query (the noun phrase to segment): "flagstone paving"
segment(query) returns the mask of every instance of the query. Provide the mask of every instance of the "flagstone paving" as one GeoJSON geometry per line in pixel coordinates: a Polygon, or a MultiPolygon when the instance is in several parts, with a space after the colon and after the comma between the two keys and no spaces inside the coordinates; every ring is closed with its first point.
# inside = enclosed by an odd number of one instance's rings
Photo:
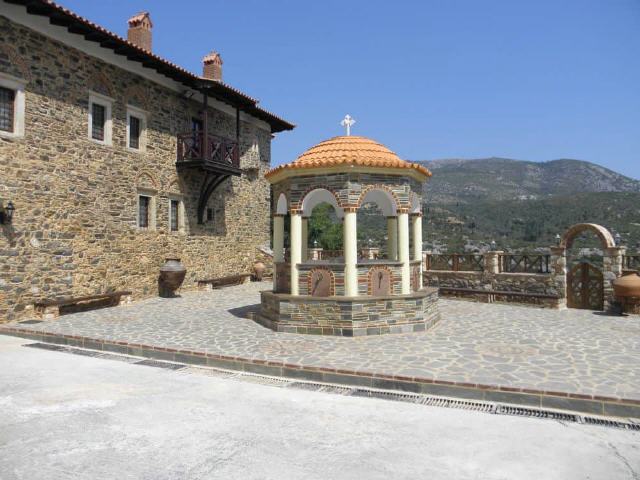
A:
{"type": "Polygon", "coordinates": [[[120,341],[254,359],[278,361],[306,366],[348,369],[363,372],[413,376],[442,380],[607,396],[640,400],[640,316],[619,317],[583,310],[553,310],[498,304],[484,304],[455,300],[440,299],[441,321],[428,332],[351,338],[304,335],[273,332],[247,318],[248,312],[259,310],[259,291],[270,287],[270,283],[253,283],[207,292],[188,292],[175,299],[152,298],[130,305],[67,315],[54,320],[24,326],[34,330],[56,334],[77,335],[107,341],[120,341]]]}

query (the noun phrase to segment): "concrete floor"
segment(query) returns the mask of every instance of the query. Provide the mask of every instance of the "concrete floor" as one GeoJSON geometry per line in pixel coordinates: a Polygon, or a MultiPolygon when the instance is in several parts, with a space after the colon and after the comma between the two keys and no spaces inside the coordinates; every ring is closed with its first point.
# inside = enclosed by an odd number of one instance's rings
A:
{"type": "Polygon", "coordinates": [[[0,335],[0,451],[0,477],[4,479],[190,479],[195,478],[254,479],[399,478],[462,479],[640,479],[640,433],[607,428],[534,419],[503,416],[315,392],[270,387],[231,379],[224,379],[23,347],[25,340],[0,335]]]}

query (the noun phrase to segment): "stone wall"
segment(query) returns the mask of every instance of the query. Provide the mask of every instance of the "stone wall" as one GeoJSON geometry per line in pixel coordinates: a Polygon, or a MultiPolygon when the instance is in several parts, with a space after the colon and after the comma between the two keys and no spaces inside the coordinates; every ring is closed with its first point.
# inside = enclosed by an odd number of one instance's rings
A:
{"type": "MultiPolygon", "coordinates": [[[[196,210],[202,175],[176,173],[176,134],[190,129],[190,120],[202,107],[174,91],[67,46],[0,16],[0,72],[25,80],[26,110],[24,138],[0,140],[0,201],[12,200],[16,207],[13,224],[0,226],[0,322],[28,317],[35,299],[96,293],[117,289],[132,289],[135,298],[156,295],[158,270],[168,255],[180,257],[188,270],[183,289],[195,287],[195,279],[249,271],[257,255],[257,247],[269,243],[269,186],[262,176],[269,169],[271,135],[268,127],[242,120],[240,127],[241,176],[226,180],[210,198],[208,207],[213,209],[214,220],[199,226],[196,222],[196,210]],[[88,106],[89,90],[113,97],[113,146],[100,145],[88,138],[88,106]],[[127,103],[147,111],[146,153],[132,152],[125,147],[127,103]],[[155,195],[156,229],[140,230],[136,227],[137,194],[140,189],[155,195]],[[175,195],[183,197],[186,221],[182,232],[168,232],[169,197],[175,195]]],[[[235,116],[212,108],[208,111],[211,133],[235,139],[235,116]]]]}
{"type": "Polygon", "coordinates": [[[261,291],[261,314],[255,319],[260,323],[278,332],[347,336],[378,335],[392,333],[406,333],[424,331],[434,325],[440,318],[437,303],[438,296],[437,289],[427,288],[408,295],[381,297],[353,297],[349,298],[331,297],[322,298],[307,296],[294,296],[274,293],[270,291],[261,291]]]}

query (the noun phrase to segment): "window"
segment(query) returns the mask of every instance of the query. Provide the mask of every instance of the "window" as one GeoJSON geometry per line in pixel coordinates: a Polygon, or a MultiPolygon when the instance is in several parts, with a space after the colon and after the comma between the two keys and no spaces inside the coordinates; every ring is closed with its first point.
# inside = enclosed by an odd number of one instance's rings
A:
{"type": "Polygon", "coordinates": [[[133,149],[140,149],[140,143],[141,123],[140,119],[134,116],[129,116],[129,147],[133,149]]]}
{"type": "Polygon", "coordinates": [[[105,140],[105,135],[106,110],[105,106],[95,103],[92,106],[92,138],[96,140],[103,141],[105,140]]]}
{"type": "Polygon", "coordinates": [[[0,136],[5,137],[20,137],[24,136],[25,98],[24,87],[25,83],[23,80],[10,76],[6,74],[0,73],[0,136]]]}
{"type": "Polygon", "coordinates": [[[179,230],[179,210],[180,202],[177,200],[170,200],[170,231],[175,232],[179,230]]]}
{"type": "Polygon", "coordinates": [[[146,112],[133,106],[127,105],[127,136],[126,145],[128,149],[142,152],[146,150],[145,140],[146,138],[146,112]]]}
{"type": "Polygon", "coordinates": [[[169,232],[184,232],[184,205],[182,199],[179,197],[169,198],[169,232]]]}
{"type": "Polygon", "coordinates": [[[151,197],[144,195],[139,195],[138,200],[138,227],[144,229],[148,229],[150,225],[150,215],[151,197]]]}
{"type": "Polygon", "coordinates": [[[13,132],[14,124],[15,91],[4,87],[0,87],[0,130],[8,132],[13,132]]]}
{"type": "Polygon", "coordinates": [[[213,222],[214,218],[214,212],[213,208],[207,208],[207,222],[213,222]]]}
{"type": "Polygon", "coordinates": [[[108,145],[112,145],[112,99],[103,95],[91,92],[89,98],[89,104],[88,135],[90,139],[98,143],[108,145]]]}

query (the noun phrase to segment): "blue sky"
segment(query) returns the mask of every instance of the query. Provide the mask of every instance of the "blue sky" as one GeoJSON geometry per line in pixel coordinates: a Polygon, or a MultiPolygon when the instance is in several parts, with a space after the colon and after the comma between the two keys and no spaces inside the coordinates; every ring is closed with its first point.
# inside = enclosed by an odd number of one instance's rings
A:
{"type": "Polygon", "coordinates": [[[309,146],[342,132],[339,122],[347,112],[358,120],[352,132],[378,139],[407,160],[498,156],[538,161],[572,157],[595,162],[640,179],[640,0],[428,0],[422,1],[332,0],[312,1],[288,0],[181,0],[114,0],[108,1],[60,0],[63,5],[120,34],[126,35],[126,18],[140,10],[150,10],[154,25],[154,52],[192,71],[201,72],[201,58],[212,48],[223,54],[225,81],[259,99],[264,107],[299,125],[293,132],[279,134],[273,145],[273,165],[292,160],[309,146]]]}

